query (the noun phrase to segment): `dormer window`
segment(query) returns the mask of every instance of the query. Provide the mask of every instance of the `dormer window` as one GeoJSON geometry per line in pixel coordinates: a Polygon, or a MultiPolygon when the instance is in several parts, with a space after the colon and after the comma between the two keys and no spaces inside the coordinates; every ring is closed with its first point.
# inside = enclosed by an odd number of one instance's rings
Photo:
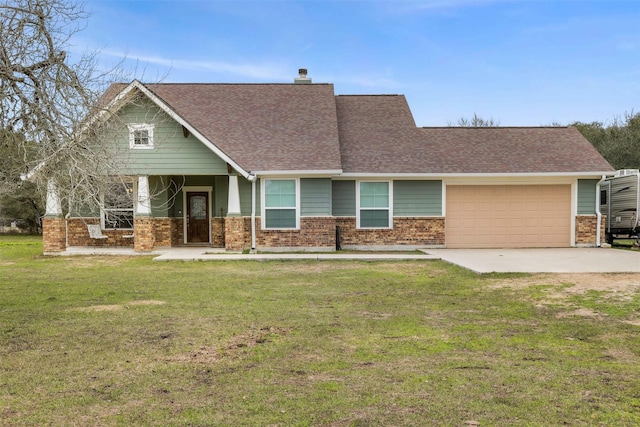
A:
{"type": "Polygon", "coordinates": [[[146,149],[153,148],[153,137],[154,125],[150,124],[129,124],[129,138],[130,148],[135,149],[146,149]]]}

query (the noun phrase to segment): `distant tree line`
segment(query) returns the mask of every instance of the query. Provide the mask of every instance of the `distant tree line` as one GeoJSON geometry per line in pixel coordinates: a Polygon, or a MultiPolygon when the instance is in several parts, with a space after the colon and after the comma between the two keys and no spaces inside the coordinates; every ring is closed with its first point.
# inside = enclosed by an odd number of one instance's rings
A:
{"type": "Polygon", "coordinates": [[[582,134],[603,156],[615,169],[640,169],[640,113],[626,113],[621,117],[616,117],[612,122],[608,124],[596,121],[590,123],[574,122],[571,125],[576,127],[582,134]]]}

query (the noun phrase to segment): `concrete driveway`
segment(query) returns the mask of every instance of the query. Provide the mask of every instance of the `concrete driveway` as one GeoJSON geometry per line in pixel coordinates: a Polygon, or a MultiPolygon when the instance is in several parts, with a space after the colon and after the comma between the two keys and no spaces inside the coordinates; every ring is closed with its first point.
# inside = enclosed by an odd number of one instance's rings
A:
{"type": "Polygon", "coordinates": [[[425,249],[426,253],[436,256],[444,260],[479,273],[498,272],[555,273],[617,273],[640,272],[640,252],[627,250],[607,248],[546,248],[544,249],[425,249]]]}

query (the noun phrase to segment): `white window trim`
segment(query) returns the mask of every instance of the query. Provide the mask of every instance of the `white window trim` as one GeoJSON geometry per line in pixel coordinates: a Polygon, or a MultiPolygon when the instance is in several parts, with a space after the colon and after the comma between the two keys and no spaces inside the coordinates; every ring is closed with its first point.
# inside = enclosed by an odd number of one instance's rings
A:
{"type": "Polygon", "coordinates": [[[128,125],[129,133],[129,144],[131,149],[154,149],[154,132],[155,124],[145,124],[133,123],[128,125]],[[135,131],[148,131],[149,144],[143,145],[135,145],[135,131]]]}
{"type": "Polygon", "coordinates": [[[260,180],[261,202],[261,230],[299,230],[300,228],[300,178],[264,178],[260,180]],[[290,181],[294,179],[296,195],[295,218],[296,222],[295,228],[266,228],[266,209],[292,209],[290,208],[267,208],[265,201],[265,193],[267,181],[290,181]]]}
{"type": "Polygon", "coordinates": [[[357,180],[356,183],[356,229],[393,229],[393,181],[389,180],[357,180]],[[360,193],[361,183],[375,183],[377,182],[383,182],[388,184],[389,194],[389,204],[388,208],[364,208],[367,210],[388,210],[389,214],[389,222],[387,227],[361,227],[361,212],[360,193]]]}
{"type": "MultiPolygon", "coordinates": [[[[133,223],[131,228],[106,228],[106,212],[111,211],[129,211],[129,209],[107,209],[104,207],[105,203],[105,194],[102,192],[100,195],[101,208],[100,209],[100,224],[102,230],[133,230],[133,223]]],[[[136,202],[138,198],[137,194],[138,192],[138,183],[137,179],[132,179],[132,209],[131,209],[134,220],[136,216],[136,202]]]]}

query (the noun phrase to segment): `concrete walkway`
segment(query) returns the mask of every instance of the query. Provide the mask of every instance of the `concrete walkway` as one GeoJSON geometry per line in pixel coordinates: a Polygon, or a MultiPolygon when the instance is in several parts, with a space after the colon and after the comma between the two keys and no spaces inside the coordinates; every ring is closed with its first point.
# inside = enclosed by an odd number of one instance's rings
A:
{"type": "Polygon", "coordinates": [[[227,252],[223,249],[204,247],[186,247],[159,249],[149,253],[138,253],[129,248],[68,247],[65,252],[58,254],[63,256],[86,255],[113,255],[136,256],[154,256],[154,261],[227,261],[238,260],[257,261],[280,260],[352,260],[375,261],[410,260],[438,260],[437,256],[426,254],[405,253],[401,252],[395,253],[346,253],[338,252],[316,253],[272,253],[246,254],[227,252]]]}
{"type": "Polygon", "coordinates": [[[340,252],[314,253],[268,253],[252,254],[230,253],[222,249],[206,247],[186,247],[159,249],[150,253],[137,253],[128,248],[71,247],[59,255],[102,255],[153,256],[155,261],[229,261],[236,260],[257,261],[280,260],[352,260],[375,261],[416,260],[436,260],[441,259],[479,273],[500,272],[545,273],[625,273],[640,272],[640,252],[620,249],[602,248],[488,249],[423,249],[424,254],[406,253],[400,252],[396,253],[362,252],[358,253],[340,252]]]}
{"type": "Polygon", "coordinates": [[[542,249],[432,249],[425,250],[430,254],[449,262],[479,273],[500,272],[552,273],[619,273],[640,272],[640,253],[635,251],[607,248],[546,248],[542,249]]]}

